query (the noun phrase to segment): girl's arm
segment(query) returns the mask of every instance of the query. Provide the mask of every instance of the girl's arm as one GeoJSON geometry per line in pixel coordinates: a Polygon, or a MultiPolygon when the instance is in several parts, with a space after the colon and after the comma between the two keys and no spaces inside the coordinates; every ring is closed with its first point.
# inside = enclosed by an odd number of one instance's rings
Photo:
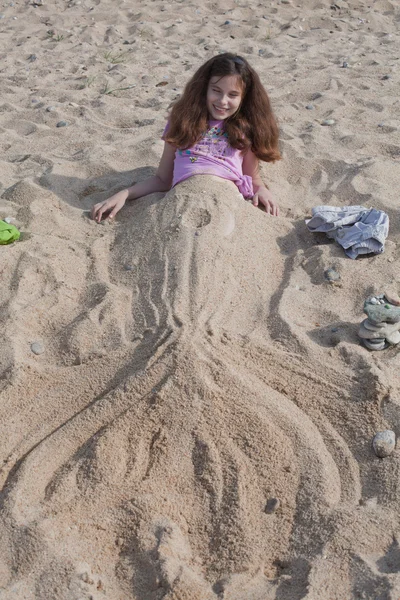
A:
{"type": "Polygon", "coordinates": [[[165,142],[162,156],[155,176],[149,178],[115,194],[105,201],[95,204],[91,210],[91,216],[98,224],[102,219],[103,215],[110,213],[106,216],[112,220],[115,216],[124,205],[126,201],[139,198],[155,192],[165,192],[169,190],[172,185],[175,148],[170,144],[165,142]]]}
{"type": "Polygon", "coordinates": [[[279,216],[279,209],[271,193],[262,181],[259,172],[259,161],[253,152],[249,150],[244,156],[242,168],[244,175],[248,175],[252,178],[253,184],[253,188],[255,193],[252,199],[253,206],[264,205],[266,212],[274,216],[279,216]]]}

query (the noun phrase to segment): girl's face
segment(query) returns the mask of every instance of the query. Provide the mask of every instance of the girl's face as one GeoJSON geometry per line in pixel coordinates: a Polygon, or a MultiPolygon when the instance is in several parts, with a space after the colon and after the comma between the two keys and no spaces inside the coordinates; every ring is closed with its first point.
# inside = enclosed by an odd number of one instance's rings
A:
{"type": "Polygon", "coordinates": [[[235,75],[228,75],[223,77],[217,76],[211,77],[208,85],[206,102],[209,115],[212,120],[224,120],[233,115],[238,109],[241,103],[243,95],[243,91],[240,78],[235,75]]]}

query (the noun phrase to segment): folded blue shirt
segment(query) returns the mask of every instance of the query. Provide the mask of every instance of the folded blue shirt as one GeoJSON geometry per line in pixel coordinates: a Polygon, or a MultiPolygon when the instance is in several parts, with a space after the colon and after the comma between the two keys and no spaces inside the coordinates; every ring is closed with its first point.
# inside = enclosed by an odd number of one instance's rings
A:
{"type": "Polygon", "coordinates": [[[362,254],[374,253],[378,254],[384,252],[384,244],[389,232],[389,217],[385,212],[356,205],[344,207],[324,206],[318,206],[312,209],[312,218],[305,221],[310,232],[325,232],[329,238],[333,239],[344,248],[346,255],[353,259],[362,254]]]}

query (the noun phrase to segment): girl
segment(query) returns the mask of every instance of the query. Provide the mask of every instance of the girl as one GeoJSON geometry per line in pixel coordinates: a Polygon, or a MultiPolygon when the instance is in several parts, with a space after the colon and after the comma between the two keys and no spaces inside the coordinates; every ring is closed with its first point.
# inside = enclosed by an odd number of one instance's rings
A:
{"type": "Polygon", "coordinates": [[[278,147],[278,129],[267,94],[257,74],[244,58],[230,53],[224,53],[212,58],[200,67],[186,86],[182,96],[172,107],[171,114],[163,135],[164,149],[156,175],[119,192],[108,199],[92,206],[91,217],[98,222],[106,216],[112,219],[128,200],[134,199],[156,192],[166,192],[173,186],[193,175],[210,174],[234,181],[240,192],[256,206],[263,207],[270,215],[278,215],[278,208],[268,189],[263,183],[259,174],[259,160],[270,162],[281,159],[278,147]]]}

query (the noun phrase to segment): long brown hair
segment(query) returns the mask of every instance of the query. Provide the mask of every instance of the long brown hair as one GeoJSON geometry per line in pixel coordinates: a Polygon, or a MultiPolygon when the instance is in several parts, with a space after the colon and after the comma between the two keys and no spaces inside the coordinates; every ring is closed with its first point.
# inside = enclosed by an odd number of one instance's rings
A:
{"type": "Polygon", "coordinates": [[[239,78],[243,91],[242,102],[237,112],[224,121],[224,129],[227,134],[229,145],[245,152],[250,148],[261,161],[272,162],[281,158],[278,146],[279,130],[273,113],[268,95],[262,84],[258,75],[245,59],[231,53],[223,53],[212,58],[199,68],[187,84],[181,97],[175,102],[170,113],[169,126],[164,138],[168,142],[180,149],[188,149],[201,139],[207,129],[209,118],[206,103],[208,85],[211,78],[215,76],[222,77],[229,75],[235,75],[239,78]]]}

